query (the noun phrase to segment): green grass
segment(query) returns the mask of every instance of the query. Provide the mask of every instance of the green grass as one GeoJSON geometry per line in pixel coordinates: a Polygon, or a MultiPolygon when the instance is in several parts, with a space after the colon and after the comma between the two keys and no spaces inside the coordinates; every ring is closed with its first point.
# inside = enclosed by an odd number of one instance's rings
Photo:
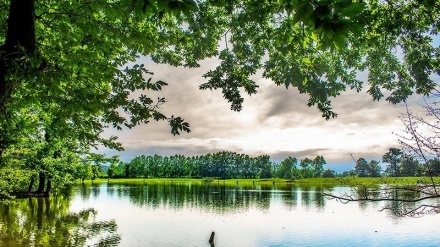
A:
{"type": "MultiPolygon", "coordinates": [[[[351,181],[358,183],[369,184],[394,184],[398,185],[419,184],[424,184],[431,183],[431,179],[428,177],[384,177],[380,178],[349,178],[346,180],[351,181]]],[[[440,183],[440,178],[435,176],[434,181],[436,183],[440,183]]]]}
{"type": "MultiPolygon", "coordinates": [[[[204,183],[216,183],[228,185],[269,185],[273,184],[280,185],[288,184],[299,185],[320,186],[329,185],[354,185],[358,184],[367,185],[389,184],[400,185],[417,184],[419,183],[424,184],[431,183],[430,178],[428,177],[392,177],[370,178],[348,177],[344,178],[313,178],[290,180],[274,178],[266,179],[202,179],[180,178],[150,178],[146,179],[140,178],[129,178],[105,179],[85,180],[84,184],[117,183],[174,183],[181,182],[204,183]]],[[[435,183],[440,183],[440,177],[434,178],[435,183]]],[[[81,183],[78,179],[75,183],[81,183]]]]}
{"type": "MultiPolygon", "coordinates": [[[[117,178],[113,179],[105,179],[85,180],[84,183],[87,184],[113,183],[172,183],[186,182],[197,183],[204,183],[208,184],[213,183],[219,183],[227,185],[236,185],[237,183],[241,185],[265,184],[269,185],[274,183],[286,183],[285,180],[275,179],[215,179],[211,178],[209,179],[205,178],[203,179],[181,178],[150,178],[146,179],[142,178],[117,178]]],[[[78,179],[76,182],[78,184],[82,182],[78,179]]]]}

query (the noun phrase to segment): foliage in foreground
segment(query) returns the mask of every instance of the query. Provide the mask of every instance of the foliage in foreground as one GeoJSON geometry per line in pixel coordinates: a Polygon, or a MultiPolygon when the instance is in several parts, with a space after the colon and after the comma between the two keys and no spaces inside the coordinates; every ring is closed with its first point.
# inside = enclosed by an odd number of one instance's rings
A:
{"type": "Polygon", "coordinates": [[[91,151],[99,146],[119,150],[123,149],[115,136],[103,137],[102,133],[108,128],[122,129],[129,128],[152,121],[165,121],[169,123],[172,134],[176,135],[182,131],[189,131],[189,125],[180,117],[167,117],[158,110],[166,98],[151,96],[151,92],[160,91],[167,83],[160,81],[154,81],[151,77],[152,73],[142,64],[133,64],[142,55],[147,55],[162,45],[160,38],[155,42],[144,42],[159,37],[166,39],[167,30],[180,27],[176,18],[167,23],[164,19],[146,18],[141,11],[128,11],[129,1],[65,1],[1,0],[0,7],[1,21],[0,42],[0,169],[14,169],[31,172],[29,190],[38,185],[32,192],[39,195],[49,195],[53,187],[58,188],[71,181],[77,165],[92,162],[99,163],[106,159],[91,151]]]}

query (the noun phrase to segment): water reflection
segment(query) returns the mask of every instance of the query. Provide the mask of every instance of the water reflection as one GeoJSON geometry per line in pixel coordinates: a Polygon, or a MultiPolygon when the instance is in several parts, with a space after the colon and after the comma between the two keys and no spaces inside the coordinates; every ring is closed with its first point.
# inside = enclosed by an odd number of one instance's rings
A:
{"type": "MultiPolygon", "coordinates": [[[[432,240],[432,233],[425,230],[431,229],[432,223],[426,223],[423,231],[414,232],[414,225],[418,227],[424,224],[405,219],[395,221],[379,210],[387,205],[387,202],[354,202],[347,204],[328,200],[321,195],[329,190],[335,193],[351,193],[353,189],[359,193],[365,192],[361,188],[339,187],[328,188],[316,186],[299,186],[292,184],[283,184],[225,185],[221,183],[184,182],[180,181],[169,182],[119,183],[111,181],[102,185],[99,197],[95,199],[92,192],[81,193],[81,198],[91,205],[103,204],[100,207],[109,207],[108,201],[113,205],[106,212],[109,217],[116,217],[121,226],[124,238],[120,241],[122,246],[209,246],[208,239],[213,230],[216,234],[215,246],[325,246],[339,246],[342,238],[345,246],[386,245],[399,245],[408,238],[402,235],[412,236],[409,245],[418,245],[432,240]]],[[[394,214],[398,210],[389,212],[394,214]]],[[[368,196],[378,196],[373,194],[368,196]]]]}
{"type": "MultiPolygon", "coordinates": [[[[11,205],[0,205],[0,246],[84,246],[97,244],[103,246],[210,246],[208,240],[212,231],[216,232],[215,246],[265,246],[339,246],[343,238],[345,246],[386,245],[398,245],[402,243],[402,236],[413,236],[409,243],[413,245],[430,242],[440,245],[434,237],[437,222],[405,220],[390,221],[385,213],[377,212],[382,208],[388,206],[396,210],[387,211],[395,215],[402,210],[401,205],[395,205],[390,202],[356,202],[345,204],[327,199],[321,195],[329,190],[335,193],[370,193],[369,197],[379,196],[360,188],[338,187],[328,188],[313,186],[298,186],[291,184],[283,184],[225,185],[221,183],[186,182],[178,181],[170,182],[110,183],[87,185],[77,185],[70,191],[52,198],[25,199],[11,205]],[[97,211],[86,209],[93,206],[100,212],[98,221],[95,216],[97,211]],[[75,214],[69,213],[71,209],[80,212],[75,214]],[[117,221],[108,221],[104,219],[114,219],[117,221]],[[116,222],[119,229],[116,233],[116,222]]],[[[396,192],[398,198],[413,196],[396,192]]]]}
{"type": "MultiPolygon", "coordinates": [[[[139,207],[146,206],[153,208],[167,207],[172,209],[193,208],[200,208],[218,213],[227,213],[245,211],[252,207],[263,211],[268,209],[272,198],[276,197],[280,197],[284,204],[294,209],[299,202],[306,207],[321,208],[325,207],[325,199],[322,195],[324,188],[320,187],[299,187],[292,185],[280,186],[260,185],[246,186],[238,185],[232,186],[215,183],[206,183],[174,182],[172,183],[148,183],[135,185],[129,184],[111,183],[107,184],[106,191],[109,196],[124,197],[128,197],[131,202],[139,207]]],[[[87,195],[82,192],[81,196],[87,195]]]]}
{"type": "Polygon", "coordinates": [[[397,186],[390,187],[386,185],[380,186],[379,185],[374,187],[360,186],[347,187],[343,192],[338,194],[333,192],[336,196],[340,196],[349,200],[358,198],[357,204],[358,204],[360,210],[364,212],[368,210],[369,207],[377,207],[380,205],[379,211],[385,211],[393,220],[397,221],[401,218],[406,216],[413,217],[420,217],[434,212],[428,211],[431,209],[431,205],[438,205],[440,199],[436,198],[420,200],[421,195],[420,191],[410,186],[400,187],[395,187],[397,186]]]}
{"type": "Polygon", "coordinates": [[[108,246],[117,246],[120,241],[120,235],[116,232],[117,226],[115,221],[97,221],[94,218],[97,213],[94,209],[85,209],[75,213],[69,212],[69,208],[71,199],[71,193],[64,193],[48,198],[34,198],[18,199],[10,204],[0,204],[0,246],[10,247],[19,246],[83,246],[87,245],[108,246]]]}
{"type": "Polygon", "coordinates": [[[98,198],[100,194],[100,190],[101,184],[95,183],[91,183],[93,184],[82,184],[78,185],[79,190],[79,194],[81,197],[81,198],[85,200],[91,198],[89,197],[93,196],[93,198],[98,198]]]}
{"type": "Polygon", "coordinates": [[[413,191],[406,189],[405,190],[399,189],[395,189],[384,192],[386,193],[385,198],[389,199],[383,208],[385,210],[397,221],[403,216],[419,217],[434,212],[430,212],[431,208],[430,205],[438,205],[439,199],[437,198],[424,200],[420,202],[416,200],[421,196],[419,191],[415,190],[413,191]]]}

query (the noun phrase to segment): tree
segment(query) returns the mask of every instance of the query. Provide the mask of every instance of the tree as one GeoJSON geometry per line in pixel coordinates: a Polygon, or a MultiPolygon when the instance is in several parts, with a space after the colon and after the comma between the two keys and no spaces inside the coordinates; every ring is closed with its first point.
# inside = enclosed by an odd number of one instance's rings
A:
{"type": "Polygon", "coordinates": [[[379,165],[379,161],[373,160],[371,160],[368,164],[368,175],[371,177],[380,177],[381,173],[381,166],[379,165]]]}
{"type": "MultiPolygon", "coordinates": [[[[70,180],[58,174],[66,174],[65,162],[68,157],[89,155],[89,149],[100,145],[119,150],[123,149],[114,136],[105,139],[101,135],[106,128],[112,127],[117,129],[128,128],[154,120],[164,120],[168,122],[174,135],[182,131],[189,131],[189,125],[179,117],[167,117],[159,112],[159,108],[166,100],[160,97],[156,101],[145,95],[146,91],[158,91],[167,84],[162,81],[155,82],[146,76],[153,74],[141,64],[125,65],[136,60],[141,54],[145,54],[161,42],[144,42],[145,38],[153,40],[158,35],[165,39],[165,35],[161,33],[165,24],[160,21],[143,17],[142,11],[122,12],[128,1],[115,2],[99,1],[84,2],[74,1],[41,2],[32,0],[18,1],[0,1],[2,16],[8,16],[0,32],[0,80],[0,163],[5,163],[4,155],[28,147],[28,142],[39,143],[34,148],[39,160],[34,159],[26,169],[36,170],[39,174],[38,193],[43,192],[43,186],[47,183],[45,194],[49,193],[54,181],[70,180]],[[71,143],[74,147],[74,155],[62,153],[70,148],[71,143]],[[129,94],[135,91],[142,92],[136,99],[129,94]]],[[[177,29],[177,17],[171,17],[176,25],[171,25],[177,29]]],[[[9,163],[4,165],[15,169],[9,163]]],[[[21,163],[28,162],[23,158],[21,163]]]]}
{"type": "Polygon", "coordinates": [[[407,155],[404,155],[401,162],[400,169],[400,174],[403,176],[416,176],[422,173],[420,171],[419,163],[415,158],[407,155]]]}
{"type": "Polygon", "coordinates": [[[108,177],[111,178],[117,178],[124,177],[125,173],[124,168],[124,166],[121,161],[118,165],[115,161],[114,163],[111,164],[107,172],[108,172],[108,177]]]}
{"type": "Polygon", "coordinates": [[[433,158],[435,159],[431,159],[426,162],[425,165],[426,166],[424,170],[425,170],[425,176],[440,176],[440,160],[437,158],[433,158]]]}
{"type": "Polygon", "coordinates": [[[326,163],[326,162],[323,156],[317,156],[313,161],[312,167],[313,171],[313,177],[320,177],[322,173],[324,170],[324,168],[323,168],[326,163]]]}
{"type": "Polygon", "coordinates": [[[314,161],[308,158],[303,158],[305,159],[301,159],[300,163],[301,171],[301,177],[304,178],[309,178],[313,176],[312,166],[313,162],[314,161]]]}
{"type": "Polygon", "coordinates": [[[0,200],[11,199],[11,194],[14,192],[21,190],[22,188],[26,188],[27,185],[29,185],[29,178],[36,175],[32,173],[32,172],[24,170],[18,169],[3,168],[1,169],[0,170],[0,177],[2,178],[0,181],[0,200]]]}
{"type": "Polygon", "coordinates": [[[383,162],[388,163],[389,163],[385,171],[391,176],[400,176],[400,164],[402,160],[403,156],[403,152],[401,149],[395,148],[390,148],[388,152],[383,156],[383,162]]]}
{"type": "Polygon", "coordinates": [[[92,174],[91,179],[94,180],[100,176],[100,165],[99,165],[96,164],[92,166],[92,174]]]}
{"type": "Polygon", "coordinates": [[[368,176],[368,162],[363,158],[359,158],[356,162],[355,168],[354,169],[359,177],[364,177],[368,176]]]}
{"type": "Polygon", "coordinates": [[[297,168],[297,160],[294,156],[293,158],[289,156],[282,161],[279,168],[276,172],[276,176],[280,178],[284,178],[289,179],[294,177],[294,172],[297,168]]]}
{"type": "Polygon", "coordinates": [[[271,178],[272,176],[272,171],[271,167],[272,163],[270,161],[270,156],[268,155],[260,155],[255,158],[254,164],[255,166],[258,170],[258,178],[271,178]]]}
{"type": "Polygon", "coordinates": [[[68,183],[73,179],[74,173],[74,168],[78,167],[80,161],[78,153],[86,154],[87,152],[82,147],[77,146],[78,142],[72,142],[69,138],[63,139],[59,139],[52,135],[50,131],[36,131],[33,135],[26,138],[21,142],[14,143],[4,154],[4,167],[12,169],[21,169],[27,171],[32,174],[29,178],[29,182],[27,192],[36,195],[42,195],[46,196],[50,194],[53,186],[60,187],[68,183]],[[35,183],[37,186],[36,190],[32,191],[35,183]]]}

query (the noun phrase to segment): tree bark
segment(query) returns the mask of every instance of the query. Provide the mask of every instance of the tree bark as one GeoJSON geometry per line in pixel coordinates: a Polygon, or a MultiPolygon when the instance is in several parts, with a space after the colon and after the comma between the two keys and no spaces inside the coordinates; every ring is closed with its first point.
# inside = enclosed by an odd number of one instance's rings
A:
{"type": "Polygon", "coordinates": [[[12,93],[14,88],[19,82],[8,80],[6,80],[6,76],[11,68],[10,61],[27,55],[33,55],[36,49],[35,28],[35,11],[34,0],[11,0],[8,19],[8,28],[5,43],[0,48],[0,108],[3,113],[8,99],[12,93]]]}
{"type": "Polygon", "coordinates": [[[44,196],[48,197],[50,194],[50,193],[52,187],[51,183],[51,179],[49,178],[48,177],[46,191],[44,192],[44,196]]]}
{"type": "Polygon", "coordinates": [[[35,179],[34,175],[32,175],[30,183],[28,188],[27,193],[30,193],[33,187],[35,179]]]}
{"type": "Polygon", "coordinates": [[[46,178],[43,172],[40,171],[39,174],[39,183],[37,191],[34,192],[37,194],[42,193],[44,192],[45,178],[46,178]]]}

